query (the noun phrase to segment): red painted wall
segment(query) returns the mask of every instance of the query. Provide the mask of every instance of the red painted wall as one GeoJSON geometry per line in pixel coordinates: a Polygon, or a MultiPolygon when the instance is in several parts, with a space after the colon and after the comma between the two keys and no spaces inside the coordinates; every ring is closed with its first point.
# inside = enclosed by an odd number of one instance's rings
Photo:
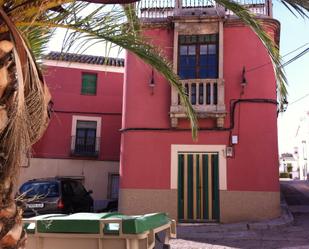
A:
{"type": "Polygon", "coordinates": [[[70,68],[47,66],[44,72],[45,79],[50,89],[54,103],[54,109],[56,110],[60,109],[64,111],[94,112],[99,113],[121,113],[122,109],[122,97],[123,75],[122,73],[103,72],[70,68]],[[97,96],[81,95],[81,81],[82,73],[97,73],[97,96]]]}
{"type": "MultiPolygon", "coordinates": [[[[235,127],[230,133],[239,136],[239,143],[234,146],[235,156],[227,160],[227,176],[228,190],[259,191],[279,191],[278,170],[277,135],[277,128],[276,105],[251,103],[242,103],[236,107],[235,120],[235,127]]],[[[200,131],[198,141],[193,143],[190,131],[128,131],[122,134],[121,155],[121,188],[160,189],[170,189],[171,144],[222,144],[229,145],[230,131],[200,131]]],[[[247,99],[262,98],[276,100],[276,83],[273,69],[266,51],[261,42],[251,30],[243,26],[224,26],[224,68],[225,90],[225,103],[228,114],[225,123],[225,127],[229,127],[230,122],[229,118],[230,100],[240,98],[247,99]],[[247,69],[246,77],[248,83],[241,96],[242,89],[240,85],[243,66],[247,69]],[[268,64],[256,70],[250,70],[263,64],[268,64]]],[[[170,89],[167,82],[159,75],[155,74],[155,87],[153,96],[147,84],[151,75],[151,70],[133,55],[127,54],[127,66],[125,75],[123,128],[170,128],[169,110],[170,106],[170,89]]],[[[161,45],[171,60],[173,41],[173,30],[156,29],[146,34],[154,38],[154,43],[161,45]]],[[[201,121],[207,126],[211,126],[213,122],[201,121]]],[[[182,122],[181,127],[189,127],[182,122]]]]}
{"type": "MultiPolygon", "coordinates": [[[[50,89],[54,104],[53,108],[55,111],[53,114],[48,128],[41,140],[33,147],[34,157],[59,158],[72,158],[70,154],[71,143],[72,115],[101,117],[102,121],[101,134],[100,152],[98,160],[106,160],[119,161],[120,136],[122,105],[123,73],[91,71],[87,70],[59,67],[51,66],[47,66],[44,72],[45,79],[50,89]],[[83,72],[97,73],[97,95],[93,96],[87,95],[81,95],[81,81],[83,72]]],[[[78,159],[80,157],[73,157],[78,159]]]]}
{"type": "MultiPolygon", "coordinates": [[[[170,123],[169,115],[170,103],[170,88],[165,79],[161,75],[156,72],[154,74],[154,80],[155,86],[153,92],[149,85],[152,75],[152,69],[136,57],[128,53],[127,58],[130,62],[126,65],[124,99],[124,107],[123,112],[124,114],[123,127],[169,127],[170,123]]],[[[156,37],[156,43],[163,48],[165,53],[170,60],[172,60],[173,50],[173,32],[169,30],[154,29],[145,33],[146,37],[156,37]]]]}

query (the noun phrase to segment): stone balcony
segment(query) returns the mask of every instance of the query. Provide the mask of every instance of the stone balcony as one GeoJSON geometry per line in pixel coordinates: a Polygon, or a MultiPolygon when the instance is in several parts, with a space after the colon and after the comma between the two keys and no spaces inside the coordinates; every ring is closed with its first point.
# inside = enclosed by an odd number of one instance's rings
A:
{"type": "MultiPolygon", "coordinates": [[[[190,79],[188,80],[183,80],[181,81],[185,89],[189,99],[193,107],[196,112],[198,118],[215,118],[217,121],[217,127],[222,128],[224,124],[224,119],[226,115],[226,110],[224,100],[224,79],[190,79]]],[[[179,97],[175,89],[172,89],[172,101],[170,109],[171,127],[177,127],[179,118],[186,118],[185,108],[181,105],[179,97]]]]}
{"type": "MultiPolygon", "coordinates": [[[[139,18],[145,23],[154,24],[168,22],[172,21],[174,30],[173,61],[173,68],[175,73],[179,73],[179,36],[217,34],[219,38],[217,43],[218,69],[217,79],[187,79],[181,81],[188,95],[188,97],[199,119],[215,119],[217,128],[222,128],[224,125],[224,121],[227,114],[224,99],[225,91],[223,75],[224,69],[223,70],[224,53],[223,49],[224,23],[227,19],[238,18],[235,14],[217,3],[213,0],[140,0],[136,5],[139,18]]],[[[259,18],[272,18],[272,0],[235,0],[234,2],[240,4],[249,10],[259,18]]],[[[179,119],[186,118],[185,108],[181,105],[177,91],[172,87],[171,94],[171,101],[170,112],[171,126],[177,128],[179,119]]]]}

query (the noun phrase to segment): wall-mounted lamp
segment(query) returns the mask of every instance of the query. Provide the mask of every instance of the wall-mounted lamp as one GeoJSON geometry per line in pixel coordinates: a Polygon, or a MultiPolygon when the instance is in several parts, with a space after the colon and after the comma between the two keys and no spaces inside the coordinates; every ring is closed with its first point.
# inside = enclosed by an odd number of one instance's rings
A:
{"type": "Polygon", "coordinates": [[[282,104],[281,111],[284,112],[287,110],[288,105],[288,101],[285,99],[282,104]]]}
{"type": "Polygon", "coordinates": [[[246,69],[244,65],[242,72],[242,77],[241,86],[243,87],[247,85],[246,73],[246,69]]]}
{"type": "Polygon", "coordinates": [[[226,146],[226,157],[234,157],[234,150],[232,146],[228,146],[227,148],[226,146]]]}
{"type": "Polygon", "coordinates": [[[151,90],[151,93],[153,96],[154,92],[155,83],[154,76],[154,71],[152,68],[151,77],[149,82],[149,86],[151,90]]]}
{"type": "Polygon", "coordinates": [[[245,93],[244,92],[244,89],[248,82],[247,83],[246,74],[246,70],[245,66],[243,66],[242,75],[241,84],[242,90],[241,94],[245,93]]]}

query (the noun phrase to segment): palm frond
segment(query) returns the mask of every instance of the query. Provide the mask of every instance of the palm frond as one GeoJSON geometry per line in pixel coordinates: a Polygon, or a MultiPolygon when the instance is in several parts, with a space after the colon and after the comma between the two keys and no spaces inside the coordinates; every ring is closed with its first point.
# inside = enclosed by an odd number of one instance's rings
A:
{"type": "MultiPolygon", "coordinates": [[[[139,38],[141,33],[141,26],[138,18],[136,14],[135,9],[133,4],[128,4],[124,6],[125,13],[128,21],[127,29],[126,33],[135,34],[137,39],[139,39],[140,45],[142,47],[135,47],[134,44],[130,44],[130,47],[123,47],[139,56],[143,60],[164,75],[171,85],[173,87],[177,90],[181,101],[186,109],[187,117],[189,118],[192,130],[192,136],[195,140],[197,137],[198,123],[197,118],[195,112],[187,95],[182,85],[179,80],[179,77],[174,73],[172,68],[172,64],[164,58],[165,57],[160,55],[164,53],[156,48],[146,43],[141,39],[139,38]],[[144,52],[143,49],[147,49],[144,52]],[[162,61],[166,63],[162,64],[162,61]]],[[[112,41],[110,41],[118,45],[120,45],[112,41]]]]}
{"type": "Polygon", "coordinates": [[[0,133],[0,153],[5,155],[5,161],[1,163],[0,173],[0,180],[16,178],[21,159],[32,144],[36,142],[42,135],[48,119],[47,114],[47,107],[50,96],[45,84],[42,82],[43,78],[39,71],[31,53],[22,35],[16,28],[14,24],[4,11],[0,7],[0,14],[2,19],[7,26],[12,38],[11,42],[14,44],[14,51],[10,65],[7,66],[7,70],[10,72],[10,86],[15,89],[9,95],[1,98],[6,107],[9,120],[7,125],[4,130],[0,133]]]}
{"type": "Polygon", "coordinates": [[[307,0],[281,0],[280,2],[292,13],[295,15],[294,11],[295,12],[298,13],[300,16],[308,18],[309,6],[309,1],[307,0]]]}
{"type": "MultiPolygon", "coordinates": [[[[55,17],[54,13],[49,20],[36,21],[31,24],[40,27],[48,27],[53,28],[58,27],[71,30],[65,41],[66,47],[71,47],[77,44],[80,50],[94,42],[102,42],[106,44],[115,44],[133,53],[146,63],[151,66],[164,76],[171,85],[177,90],[183,105],[185,106],[186,112],[191,124],[193,138],[197,138],[197,133],[198,127],[195,112],[187,96],[178,76],[173,72],[172,65],[165,57],[160,49],[152,46],[147,38],[140,35],[140,26],[134,8],[125,5],[124,10],[118,6],[106,6],[102,5],[95,10],[82,15],[85,11],[88,5],[84,3],[74,3],[65,7],[70,10],[63,13],[58,13],[55,17]]],[[[26,26],[30,24],[24,21],[23,23],[16,23],[17,26],[26,26]]]]}
{"type": "Polygon", "coordinates": [[[262,24],[256,16],[243,6],[235,2],[227,0],[216,0],[216,2],[235,13],[238,17],[254,31],[261,40],[266,48],[271,59],[273,64],[277,81],[277,92],[279,104],[279,109],[281,112],[284,108],[283,107],[287,100],[287,86],[288,84],[282,64],[281,58],[279,53],[279,49],[277,45],[264,29],[262,24]]]}
{"type": "Polygon", "coordinates": [[[12,4],[11,5],[7,4],[6,11],[7,14],[11,17],[13,21],[20,20],[35,20],[40,18],[49,10],[62,5],[62,4],[69,3],[73,2],[73,0],[39,0],[27,1],[23,0],[25,1],[11,1],[7,2],[12,4]]]}
{"type": "Polygon", "coordinates": [[[53,35],[54,30],[52,29],[48,29],[44,27],[38,27],[28,26],[28,27],[20,29],[25,38],[26,38],[25,41],[30,48],[31,46],[31,51],[35,57],[36,61],[40,63],[42,59],[42,57],[46,52],[48,47],[48,43],[53,35]]]}
{"type": "Polygon", "coordinates": [[[127,5],[123,5],[123,8],[128,21],[130,32],[134,32],[135,33],[140,34],[141,30],[141,27],[140,22],[136,13],[136,10],[135,5],[131,4],[125,4],[127,5]]]}

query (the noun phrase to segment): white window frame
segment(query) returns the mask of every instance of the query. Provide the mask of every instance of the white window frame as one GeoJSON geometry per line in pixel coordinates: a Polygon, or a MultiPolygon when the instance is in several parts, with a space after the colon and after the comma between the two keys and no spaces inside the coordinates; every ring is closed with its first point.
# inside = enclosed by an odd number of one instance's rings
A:
{"type": "MultiPolygon", "coordinates": [[[[81,116],[73,115],[72,120],[72,126],[71,133],[71,137],[75,137],[76,136],[77,122],[78,121],[95,121],[96,123],[96,137],[102,138],[101,137],[101,129],[102,119],[101,117],[85,116],[81,116]]],[[[74,151],[75,147],[75,139],[72,139],[71,142],[71,151],[74,151]]],[[[100,141],[96,141],[96,148],[95,146],[96,151],[100,151],[100,141]]]]}

